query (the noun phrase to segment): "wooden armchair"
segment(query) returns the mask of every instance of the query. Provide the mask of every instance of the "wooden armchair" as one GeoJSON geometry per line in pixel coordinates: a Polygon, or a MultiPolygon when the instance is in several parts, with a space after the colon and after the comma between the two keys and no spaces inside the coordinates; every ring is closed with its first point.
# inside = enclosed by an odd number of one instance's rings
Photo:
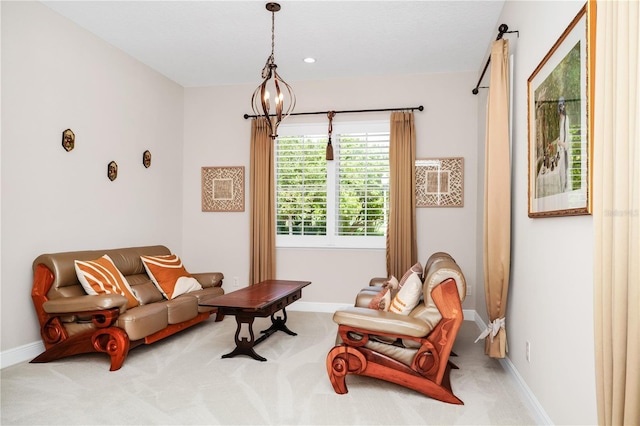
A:
{"type": "Polygon", "coordinates": [[[429,261],[423,288],[423,301],[407,315],[367,308],[362,305],[336,311],[333,318],[338,325],[338,344],[327,354],[326,365],[330,380],[336,393],[343,394],[348,392],[345,381],[347,375],[354,374],[382,379],[409,388],[440,401],[456,404],[464,403],[452,393],[449,375],[451,368],[458,368],[448,360],[463,318],[462,302],[466,293],[466,285],[463,274],[453,259],[448,255],[433,262],[429,261]]]}

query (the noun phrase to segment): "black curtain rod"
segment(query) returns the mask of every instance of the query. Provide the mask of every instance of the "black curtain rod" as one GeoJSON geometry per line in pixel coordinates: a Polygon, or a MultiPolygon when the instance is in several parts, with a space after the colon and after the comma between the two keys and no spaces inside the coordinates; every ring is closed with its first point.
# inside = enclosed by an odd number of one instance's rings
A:
{"type": "MultiPolygon", "coordinates": [[[[489,66],[491,57],[489,56],[486,63],[481,75],[476,86],[472,91],[474,95],[478,94],[481,82],[489,66]]],[[[500,40],[505,33],[519,33],[518,31],[508,31],[508,26],[505,24],[501,24],[498,29],[498,34],[496,40],[500,40]]]]}
{"type": "MultiPolygon", "coordinates": [[[[395,111],[414,110],[423,111],[424,107],[421,105],[417,107],[396,108],[374,109],[352,110],[332,111],[336,114],[343,113],[383,112],[388,111],[395,111]]],[[[320,111],[316,112],[305,112],[291,113],[290,116],[299,115],[313,115],[326,114],[330,111],[320,111]]],[[[255,115],[244,114],[245,119],[252,118],[256,118],[259,116],[255,115]]]]}

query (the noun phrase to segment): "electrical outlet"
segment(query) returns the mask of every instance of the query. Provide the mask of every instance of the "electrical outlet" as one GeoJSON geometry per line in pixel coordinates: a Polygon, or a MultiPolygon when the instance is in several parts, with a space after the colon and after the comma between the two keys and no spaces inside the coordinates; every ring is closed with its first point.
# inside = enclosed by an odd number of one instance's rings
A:
{"type": "Polygon", "coordinates": [[[526,341],[525,344],[525,357],[527,362],[530,362],[531,358],[531,346],[529,341],[526,341]]]}
{"type": "Polygon", "coordinates": [[[472,286],[468,285],[466,289],[466,296],[471,296],[472,294],[472,286]]]}
{"type": "Polygon", "coordinates": [[[234,287],[239,287],[239,279],[236,275],[236,277],[233,277],[233,283],[234,287]]]}

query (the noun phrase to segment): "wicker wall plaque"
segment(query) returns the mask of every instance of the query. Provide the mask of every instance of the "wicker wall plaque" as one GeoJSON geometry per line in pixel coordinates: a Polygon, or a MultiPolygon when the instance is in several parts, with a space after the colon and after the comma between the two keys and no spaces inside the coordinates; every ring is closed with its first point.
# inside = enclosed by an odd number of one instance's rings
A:
{"type": "Polygon", "coordinates": [[[463,207],[463,157],[456,157],[454,158],[442,158],[420,159],[416,160],[416,207],[463,207]]]}
{"type": "Polygon", "coordinates": [[[240,212],[244,211],[244,166],[236,167],[202,167],[202,212],[240,212]]]}

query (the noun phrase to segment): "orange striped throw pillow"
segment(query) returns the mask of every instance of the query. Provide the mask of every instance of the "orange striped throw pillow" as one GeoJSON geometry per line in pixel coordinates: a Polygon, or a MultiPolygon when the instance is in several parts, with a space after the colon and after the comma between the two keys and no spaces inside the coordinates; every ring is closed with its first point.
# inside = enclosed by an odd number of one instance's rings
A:
{"type": "Polygon", "coordinates": [[[127,308],[132,308],[139,305],[139,301],[135,297],[126,279],[118,269],[108,255],[105,255],[98,259],[90,261],[74,261],[77,276],[86,293],[90,295],[105,294],[119,294],[126,297],[128,301],[127,308]]]}
{"type": "Polygon", "coordinates": [[[174,254],[161,256],[140,256],[143,264],[150,278],[167,299],[172,299],[184,293],[203,289],[200,283],[187,272],[182,263],[180,258],[174,254]]]}

